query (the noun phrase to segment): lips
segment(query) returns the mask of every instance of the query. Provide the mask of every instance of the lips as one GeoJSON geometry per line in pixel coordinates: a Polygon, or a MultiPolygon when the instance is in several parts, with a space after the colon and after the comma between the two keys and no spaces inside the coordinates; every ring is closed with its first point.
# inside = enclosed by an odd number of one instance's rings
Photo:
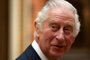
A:
{"type": "Polygon", "coordinates": [[[51,45],[55,48],[62,49],[60,48],[65,48],[65,45],[55,44],[51,45]]]}
{"type": "Polygon", "coordinates": [[[62,48],[66,46],[63,45],[52,45],[59,48],[62,48]]]}

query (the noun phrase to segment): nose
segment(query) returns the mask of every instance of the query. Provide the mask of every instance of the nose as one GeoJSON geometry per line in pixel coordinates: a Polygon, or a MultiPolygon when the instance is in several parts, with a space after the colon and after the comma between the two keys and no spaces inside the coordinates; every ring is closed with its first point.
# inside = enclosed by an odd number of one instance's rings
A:
{"type": "Polygon", "coordinates": [[[65,38],[63,29],[61,29],[57,32],[56,39],[59,40],[63,41],[65,38]]]}

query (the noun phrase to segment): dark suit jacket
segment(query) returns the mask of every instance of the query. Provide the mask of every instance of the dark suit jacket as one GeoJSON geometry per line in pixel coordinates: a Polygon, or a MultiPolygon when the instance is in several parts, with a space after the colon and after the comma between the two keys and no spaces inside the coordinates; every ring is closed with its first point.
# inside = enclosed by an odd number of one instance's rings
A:
{"type": "Polygon", "coordinates": [[[36,52],[31,45],[18,57],[16,60],[41,60],[37,53],[36,52]]]}

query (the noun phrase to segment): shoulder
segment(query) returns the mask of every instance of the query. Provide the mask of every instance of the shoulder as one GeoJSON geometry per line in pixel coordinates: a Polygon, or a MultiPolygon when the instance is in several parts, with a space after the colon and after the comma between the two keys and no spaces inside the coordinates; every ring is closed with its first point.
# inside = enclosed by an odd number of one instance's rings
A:
{"type": "Polygon", "coordinates": [[[27,48],[16,60],[26,60],[30,59],[31,56],[30,56],[32,52],[29,51],[33,50],[31,45],[28,47],[27,48]]]}
{"type": "Polygon", "coordinates": [[[40,58],[36,52],[30,44],[28,48],[27,46],[27,49],[15,60],[40,60],[40,58]]]}

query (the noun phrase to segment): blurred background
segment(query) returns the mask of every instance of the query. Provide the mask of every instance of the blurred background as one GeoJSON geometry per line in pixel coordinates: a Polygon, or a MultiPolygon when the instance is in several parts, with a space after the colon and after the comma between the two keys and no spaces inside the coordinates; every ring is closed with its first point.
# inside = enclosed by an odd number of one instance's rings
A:
{"type": "MultiPolygon", "coordinates": [[[[35,19],[37,15],[38,11],[40,11],[43,6],[47,0],[0,0],[0,60],[15,60],[15,58],[19,56],[26,48],[31,42],[32,44],[33,39],[34,39],[33,35],[34,29],[33,22],[35,19]]],[[[75,6],[78,11],[79,17],[81,24],[81,30],[78,36],[69,53],[66,54],[62,60],[77,60],[75,59],[79,60],[81,59],[82,60],[90,60],[90,55],[89,57],[90,53],[90,25],[89,27],[90,21],[90,0],[66,0],[75,6]]]]}

